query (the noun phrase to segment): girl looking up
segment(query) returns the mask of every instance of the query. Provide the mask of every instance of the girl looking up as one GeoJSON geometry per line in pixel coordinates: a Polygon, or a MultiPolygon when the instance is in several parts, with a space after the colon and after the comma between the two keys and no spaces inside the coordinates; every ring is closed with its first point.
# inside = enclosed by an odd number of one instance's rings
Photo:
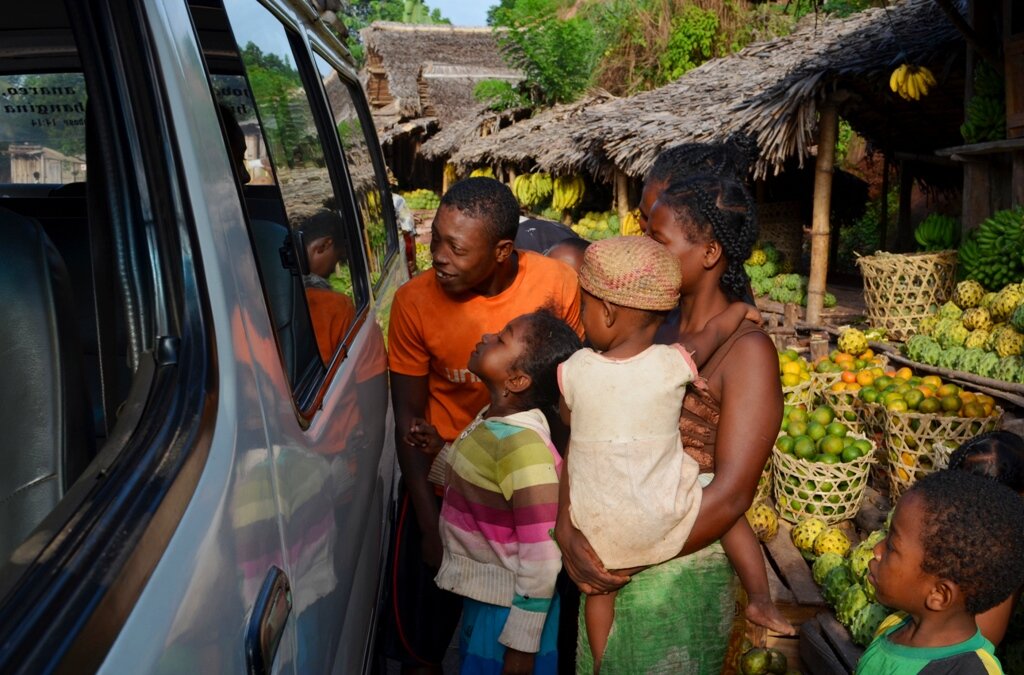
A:
{"type": "MultiPolygon", "coordinates": [[[[561,565],[558,547],[550,535],[557,515],[560,456],[552,443],[546,414],[554,414],[558,398],[556,367],[581,347],[579,337],[565,322],[544,310],[514,318],[497,334],[485,334],[468,359],[468,369],[482,381],[490,395],[490,402],[450,446],[445,446],[438,456],[447,464],[440,527],[444,558],[436,578],[437,586],[464,597],[460,645],[462,673],[477,675],[509,673],[557,673],[557,633],[559,610],[554,588],[561,565]]],[[[412,442],[435,452],[443,444],[435,429],[420,419],[414,425],[412,442]]]]}
{"type": "MultiPolygon", "coordinates": [[[[563,418],[571,427],[567,487],[572,521],[587,537],[600,559],[611,569],[632,571],[673,558],[682,548],[697,515],[701,495],[698,464],[682,450],[678,422],[686,385],[696,378],[697,364],[717,350],[745,318],[761,319],[754,307],[735,302],[683,345],[654,345],[654,337],[667,312],[678,304],[682,273],[678,261],[666,248],[645,237],[619,237],[595,243],[586,250],[579,276],[582,293],[582,320],[588,341],[595,349],[581,349],[559,368],[563,418]]],[[[613,620],[616,591],[603,595],[593,595],[584,599],[585,628],[597,673],[613,620]]]]}

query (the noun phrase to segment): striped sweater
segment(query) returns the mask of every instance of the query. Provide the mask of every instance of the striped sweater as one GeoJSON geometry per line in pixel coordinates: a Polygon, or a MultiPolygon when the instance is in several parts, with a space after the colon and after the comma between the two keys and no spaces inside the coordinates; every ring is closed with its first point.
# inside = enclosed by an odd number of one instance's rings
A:
{"type": "Polygon", "coordinates": [[[562,461],[550,440],[549,428],[540,410],[535,409],[504,417],[483,418],[483,411],[452,445],[448,475],[440,518],[440,532],[444,548],[443,561],[435,581],[439,587],[484,603],[511,608],[499,641],[507,647],[524,652],[538,652],[542,631],[553,596],[556,576],[561,566],[560,551],[548,532],[554,527],[558,503],[558,478],[562,461]]]}

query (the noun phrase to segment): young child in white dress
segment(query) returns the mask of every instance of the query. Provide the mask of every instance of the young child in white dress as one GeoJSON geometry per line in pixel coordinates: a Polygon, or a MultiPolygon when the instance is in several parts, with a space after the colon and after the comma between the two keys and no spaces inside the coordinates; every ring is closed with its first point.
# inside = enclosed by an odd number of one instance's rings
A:
{"type": "MultiPolygon", "coordinates": [[[[746,319],[761,321],[757,309],[743,303],[734,303],[683,346],[654,344],[654,335],[668,311],[678,305],[681,280],[680,264],[670,250],[646,237],[619,237],[596,242],[586,250],[579,276],[582,293],[582,321],[591,347],[578,351],[559,367],[562,415],[572,429],[567,464],[571,522],[582,531],[608,570],[626,570],[653,565],[675,557],[683,547],[699,510],[701,494],[696,461],[683,451],[678,424],[685,386],[697,377],[697,366],[713,354],[746,319]]],[[[598,669],[614,616],[615,593],[587,596],[584,609],[588,640],[598,669]]]]}

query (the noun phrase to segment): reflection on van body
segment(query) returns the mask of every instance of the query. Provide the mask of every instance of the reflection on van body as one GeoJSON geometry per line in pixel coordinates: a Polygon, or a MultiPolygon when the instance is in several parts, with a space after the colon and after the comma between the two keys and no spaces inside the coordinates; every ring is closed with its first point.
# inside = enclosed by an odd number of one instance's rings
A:
{"type": "MultiPolygon", "coordinates": [[[[5,672],[204,673],[256,672],[349,673],[370,671],[396,476],[383,327],[395,289],[406,279],[378,144],[361,89],[342,47],[305,0],[39,0],[6,11],[0,39],[13,47],[0,53],[0,229],[38,238],[69,301],[36,303],[28,311],[68,334],[53,336],[59,366],[76,377],[31,383],[23,392],[71,413],[43,429],[40,448],[55,448],[53,472],[25,479],[56,486],[28,512],[0,507],[7,565],[0,572],[0,670],[5,672]],[[66,464],[65,437],[88,439],[80,464],[66,464]]],[[[0,330],[0,349],[26,349],[30,335],[0,330]]],[[[35,282],[0,276],[0,292],[26,295],[35,282]]]]}

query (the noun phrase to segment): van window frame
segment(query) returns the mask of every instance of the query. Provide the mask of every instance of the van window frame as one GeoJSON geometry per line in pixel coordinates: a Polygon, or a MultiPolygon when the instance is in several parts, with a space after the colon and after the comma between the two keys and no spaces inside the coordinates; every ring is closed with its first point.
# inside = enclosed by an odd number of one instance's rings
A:
{"type": "Polygon", "coordinates": [[[186,203],[185,183],[177,150],[165,140],[171,137],[165,91],[160,84],[147,13],[140,0],[103,0],[89,3],[64,2],[90,95],[90,114],[97,115],[107,172],[112,226],[134,234],[139,254],[152,268],[149,280],[135,291],[137,298],[150,306],[139,324],[152,332],[138,343],[152,348],[143,354],[121,417],[96,459],[39,528],[55,532],[50,541],[25,544],[15,552],[29,557],[18,566],[8,563],[0,586],[0,672],[48,672],[61,666],[83,671],[98,669],[160,558],[202,474],[214,422],[217,381],[213,363],[214,346],[204,282],[196,254],[196,227],[186,203]]]}

